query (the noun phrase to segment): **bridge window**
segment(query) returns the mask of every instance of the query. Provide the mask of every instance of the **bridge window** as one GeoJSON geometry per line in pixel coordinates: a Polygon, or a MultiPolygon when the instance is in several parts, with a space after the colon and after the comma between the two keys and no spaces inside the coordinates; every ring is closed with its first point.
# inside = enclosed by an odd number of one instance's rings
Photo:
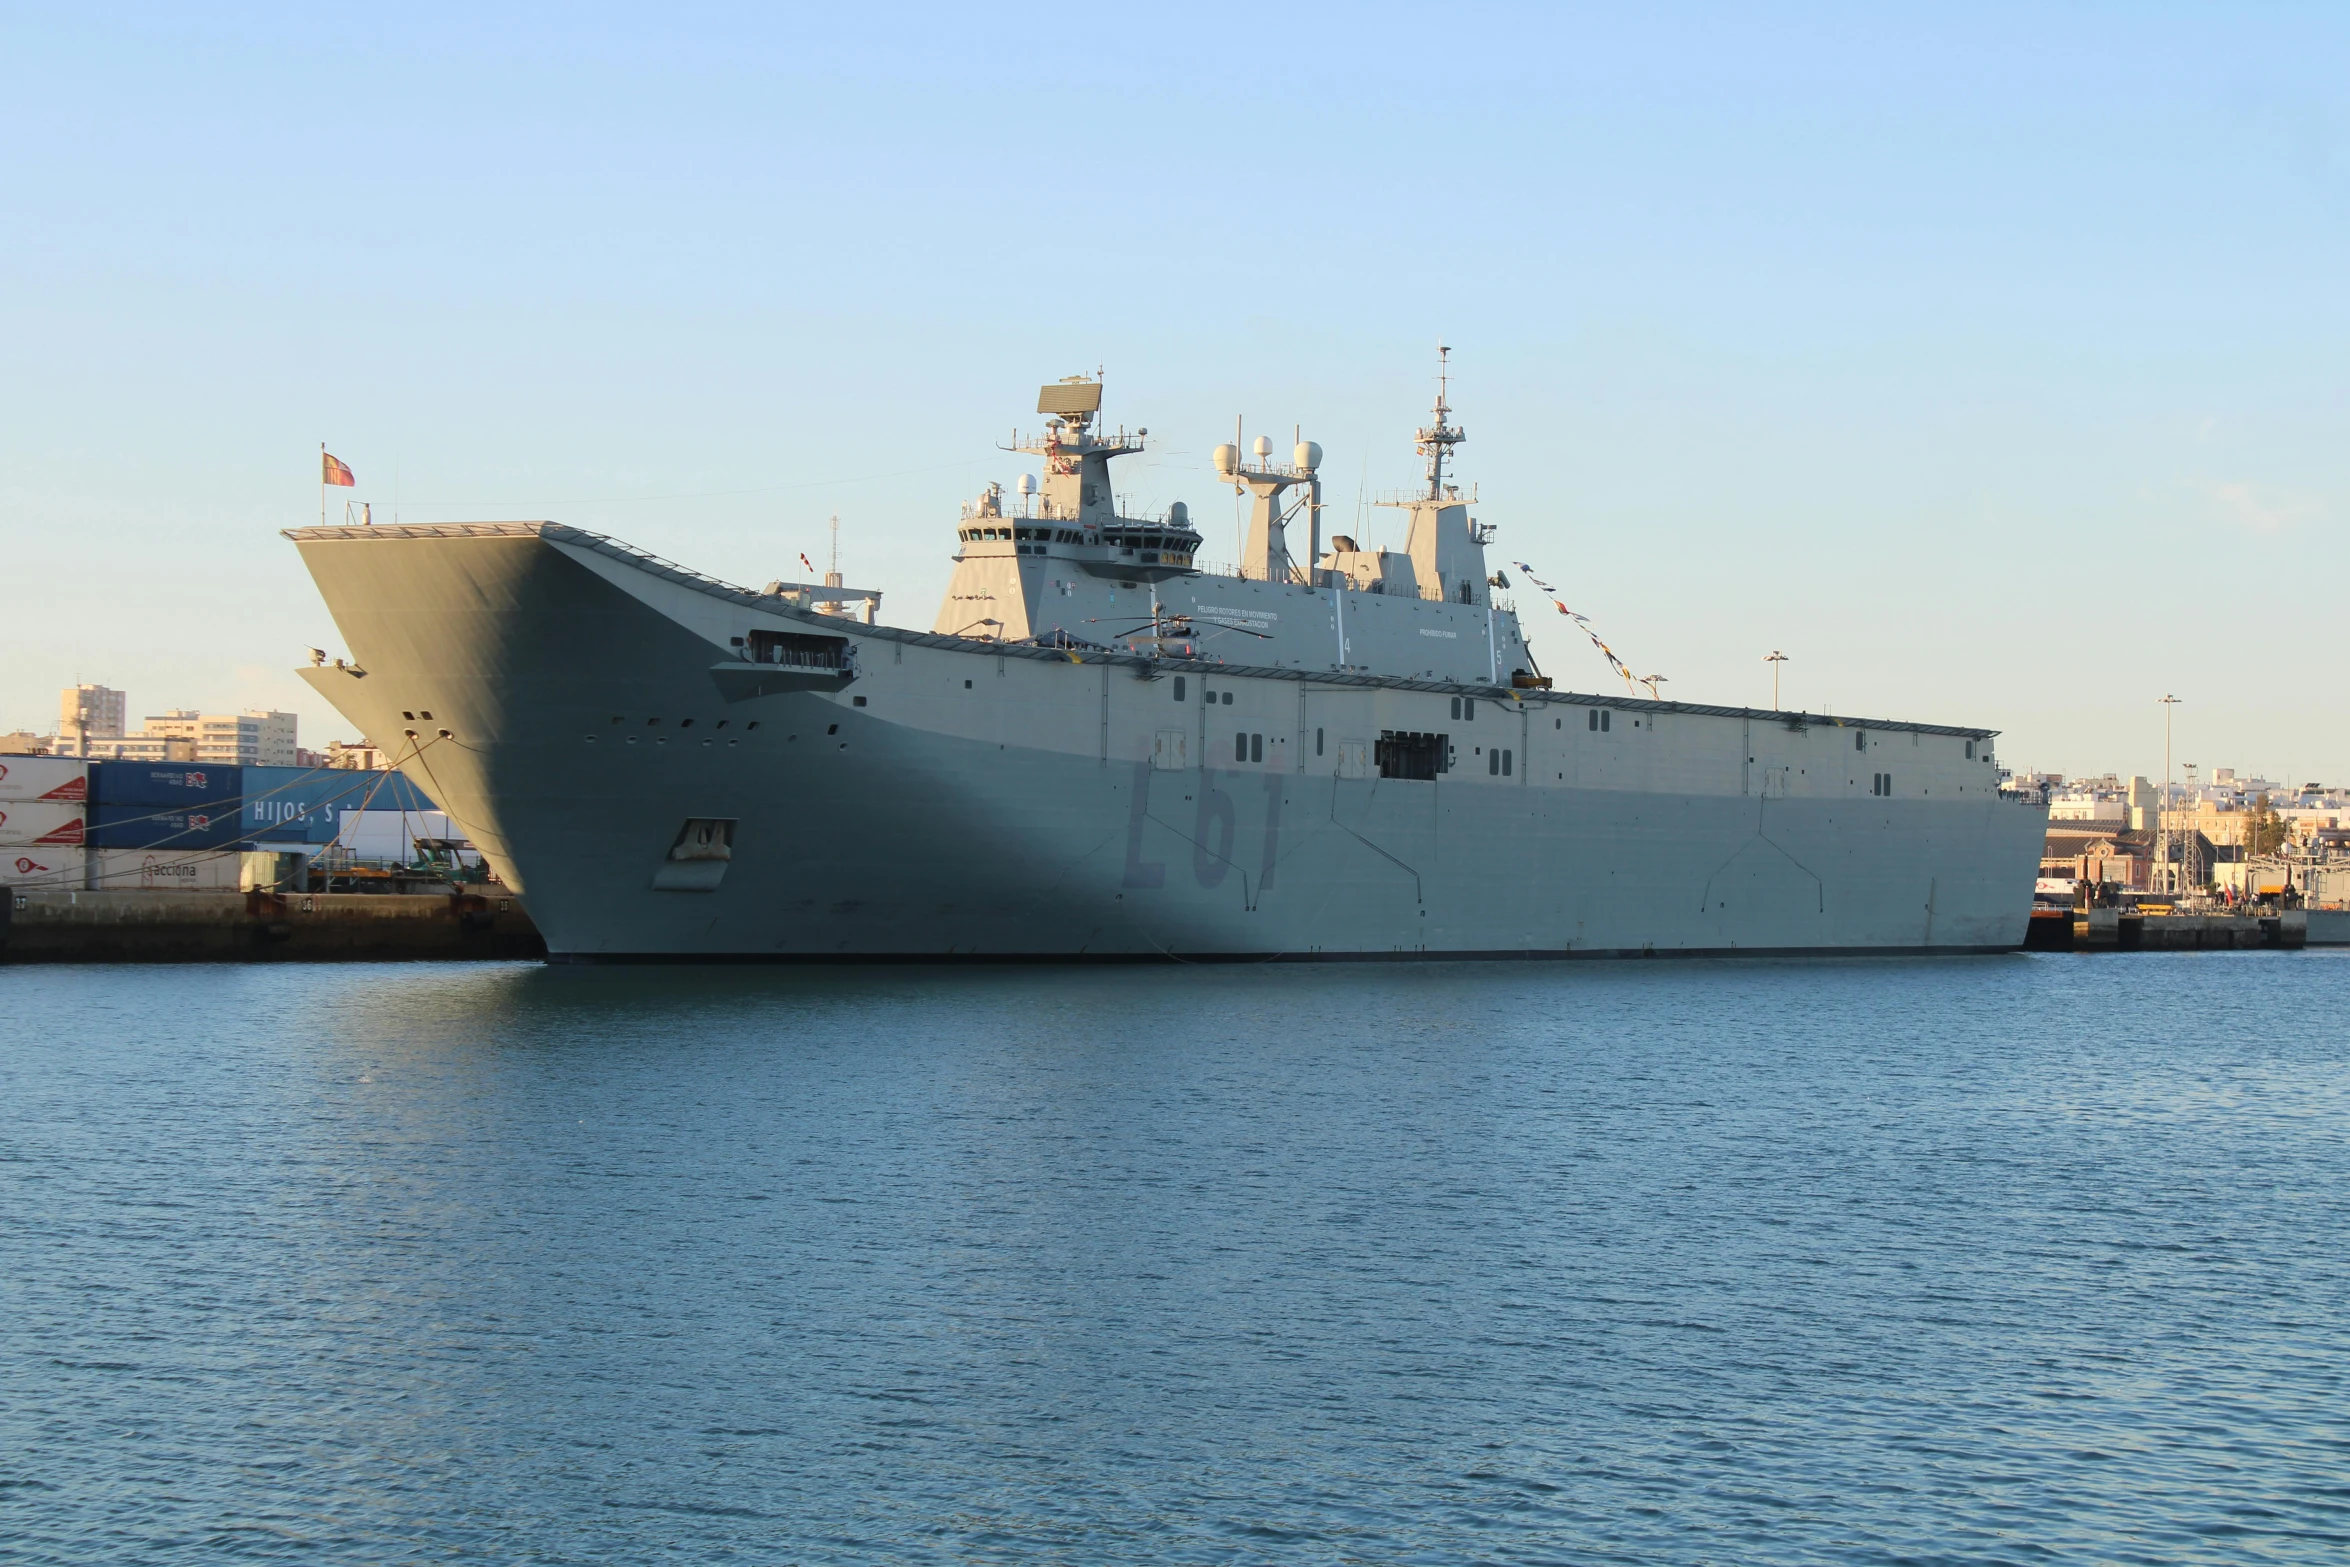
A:
{"type": "Polygon", "coordinates": [[[1185,676],[1178,675],[1173,678],[1173,701],[1180,703],[1185,700],[1185,676]]]}
{"type": "Polygon", "coordinates": [[[749,633],[748,650],[751,662],[797,668],[839,671],[846,667],[848,641],[844,638],[761,630],[749,633]]]}

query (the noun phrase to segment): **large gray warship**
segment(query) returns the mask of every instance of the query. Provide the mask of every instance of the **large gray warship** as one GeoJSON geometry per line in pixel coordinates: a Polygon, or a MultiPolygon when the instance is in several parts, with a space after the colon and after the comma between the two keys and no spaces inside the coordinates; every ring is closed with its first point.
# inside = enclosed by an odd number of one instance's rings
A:
{"type": "Polygon", "coordinates": [[[1012,446],[1039,459],[1043,477],[965,505],[950,589],[930,632],[881,625],[878,594],[827,581],[736,587],[555,521],[290,529],[352,655],[301,673],[451,814],[529,907],[557,960],[1350,958],[1993,951],[2019,945],[2028,916],[2046,809],[2000,794],[1991,730],[1558,691],[1538,672],[1485,549],[1494,534],[1446,469],[1463,436],[1442,393],[1418,441],[1427,483],[1405,498],[1400,552],[1322,536],[1321,448],[1219,445],[1214,475],[1252,502],[1243,560],[1212,568],[1183,504],[1152,519],[1121,514],[1110,466],[1148,438],[1105,426],[1098,379],[1074,378],[1042,388],[1043,431],[1012,446]]]}

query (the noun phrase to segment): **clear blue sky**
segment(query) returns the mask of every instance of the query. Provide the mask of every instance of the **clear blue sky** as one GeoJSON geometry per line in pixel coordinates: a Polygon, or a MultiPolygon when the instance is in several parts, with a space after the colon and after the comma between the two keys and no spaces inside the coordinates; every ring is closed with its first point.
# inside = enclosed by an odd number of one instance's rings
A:
{"type": "MultiPolygon", "coordinates": [[[[740,581],[796,574],[839,512],[850,582],[887,589],[889,619],[927,626],[943,589],[957,501],[1021,465],[993,451],[1048,378],[1106,366],[1112,418],[1151,426],[1160,449],[1127,476],[1138,501],[1189,500],[1216,542],[1230,507],[1205,462],[1234,419],[1323,442],[1336,505],[1409,478],[1439,336],[1454,345],[1464,460],[1507,557],[1534,561],[1630,660],[1691,701],[1766,700],[1765,651],[1785,649],[1789,704],[2003,728],[2005,760],[2069,771],[2161,768],[2160,694],[2178,692],[2181,758],[2350,783],[2345,516],[2350,507],[2350,11],[2338,6],[1695,7],[546,9],[0,12],[0,527],[6,563],[0,727],[48,725],[58,686],[78,676],[128,688],[134,707],[290,705],[312,745],[346,731],[286,671],[336,634],[277,529],[315,519],[318,442],[353,463],[363,496],[409,520],[555,516],[740,581]]],[[[1602,689],[1605,668],[1524,593],[1538,654],[1571,687],[1602,689]]]]}

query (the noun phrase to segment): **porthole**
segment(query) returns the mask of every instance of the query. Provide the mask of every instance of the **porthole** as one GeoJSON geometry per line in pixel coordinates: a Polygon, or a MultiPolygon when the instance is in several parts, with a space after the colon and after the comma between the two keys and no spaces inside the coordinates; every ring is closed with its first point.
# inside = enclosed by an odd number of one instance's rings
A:
{"type": "Polygon", "coordinates": [[[746,731],[754,731],[760,726],[760,722],[756,720],[751,720],[746,725],[746,731]]]}
{"type": "Polygon", "coordinates": [[[829,724],[825,733],[829,736],[836,735],[839,727],[837,723],[829,724]]]}
{"type": "Polygon", "coordinates": [[[691,728],[695,722],[694,718],[688,717],[680,721],[679,728],[691,728]]]}
{"type": "Polygon", "coordinates": [[[412,711],[404,710],[402,714],[403,719],[407,721],[414,721],[417,715],[412,711]]]}

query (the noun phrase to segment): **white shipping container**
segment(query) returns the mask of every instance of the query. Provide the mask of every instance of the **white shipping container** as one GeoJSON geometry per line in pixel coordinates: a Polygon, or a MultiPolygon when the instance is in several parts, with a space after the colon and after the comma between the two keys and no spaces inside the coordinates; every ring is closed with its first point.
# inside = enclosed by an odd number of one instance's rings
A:
{"type": "Polygon", "coordinates": [[[444,811],[340,811],[337,844],[358,861],[406,865],[414,860],[414,840],[418,838],[463,838],[444,811]]]}
{"type": "Polygon", "coordinates": [[[0,802],[45,800],[81,802],[87,798],[87,762],[78,758],[0,756],[0,802]]]}
{"type": "Polygon", "coordinates": [[[100,890],[152,890],[241,891],[242,854],[237,850],[185,851],[141,849],[88,850],[90,881],[100,890]]]}
{"type": "Polygon", "coordinates": [[[85,853],[81,848],[57,848],[21,846],[0,850],[0,884],[21,891],[44,890],[78,890],[83,886],[85,853]]]}
{"type": "Polygon", "coordinates": [[[78,847],[84,843],[84,809],[81,803],[35,801],[0,801],[0,846],[28,845],[78,847]]]}

